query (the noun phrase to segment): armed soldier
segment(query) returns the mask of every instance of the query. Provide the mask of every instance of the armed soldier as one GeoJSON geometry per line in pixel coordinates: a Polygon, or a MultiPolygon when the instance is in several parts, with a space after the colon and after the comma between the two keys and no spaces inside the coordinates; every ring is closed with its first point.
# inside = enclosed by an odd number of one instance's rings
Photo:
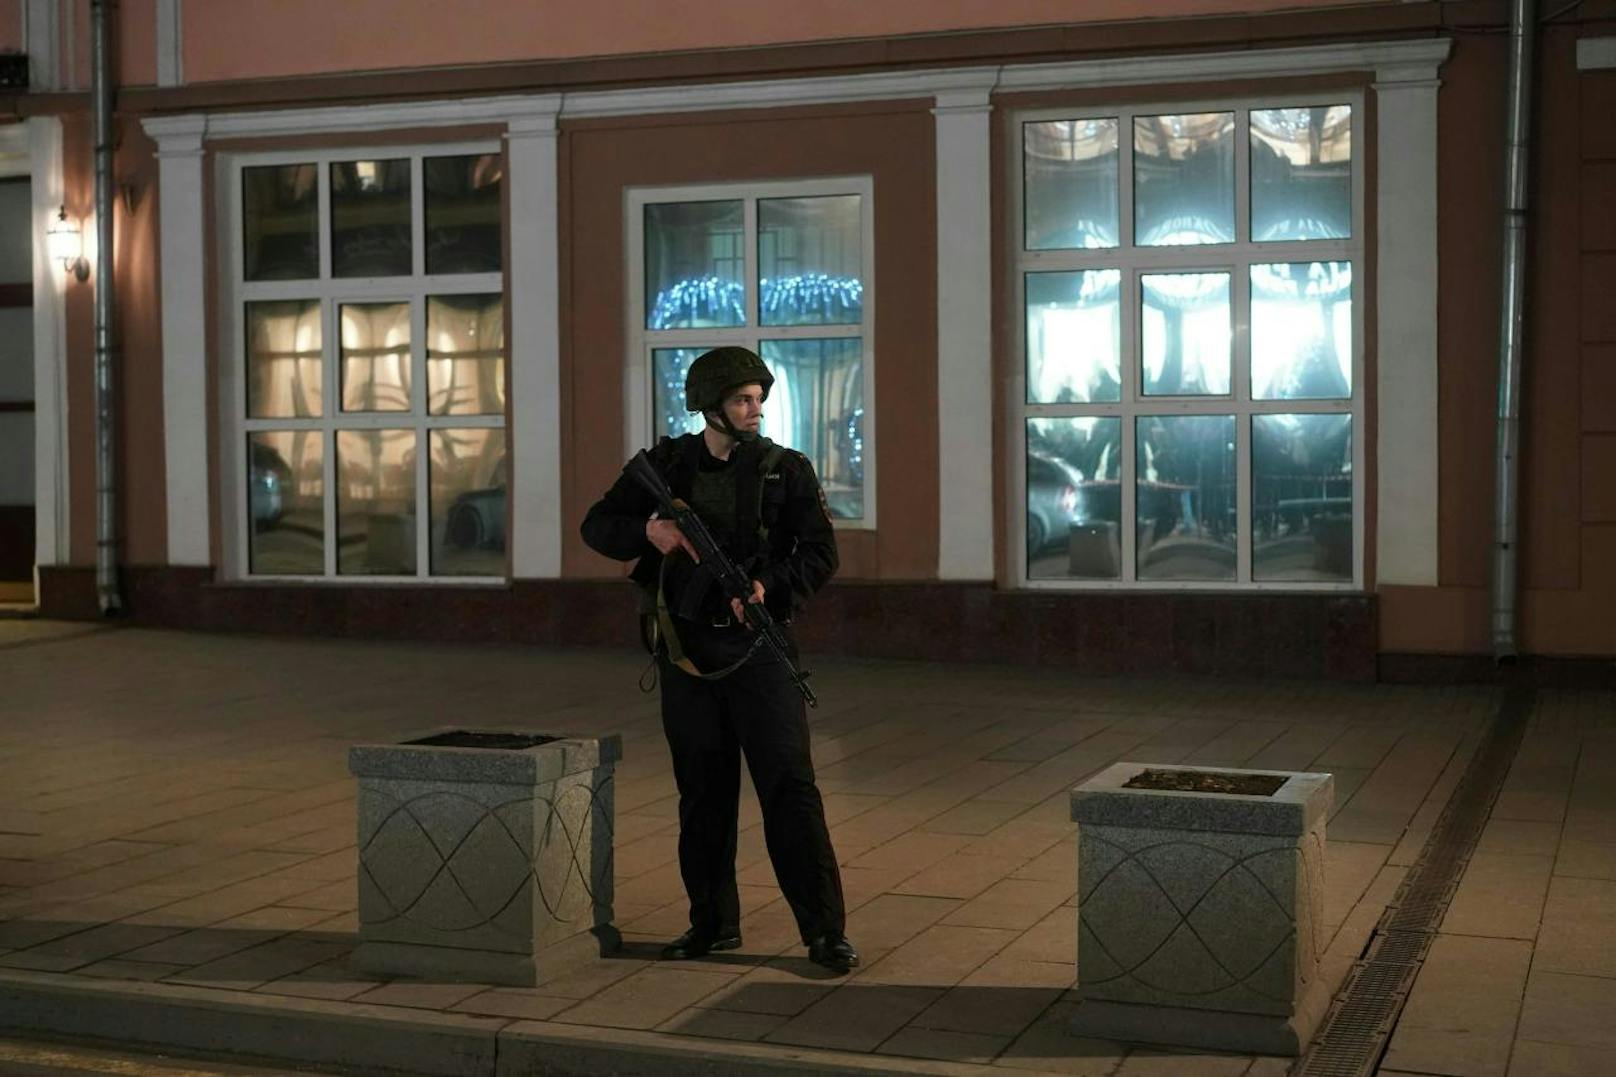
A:
{"type": "Polygon", "coordinates": [[[793,681],[795,648],[787,626],[794,611],[828,581],[838,565],[834,534],[822,490],[807,458],[759,436],[763,405],[775,379],[761,359],[745,347],[725,347],[706,352],[693,363],[685,380],[686,408],[706,418],[703,432],[661,441],[646,455],[670,491],[693,509],[733,561],[752,577],[748,602],[762,604],[786,642],[784,659],[762,646],[739,599],[726,595],[674,519],[652,518],[659,503],[627,470],[586,516],[580,532],[595,551],[618,560],[638,559],[631,576],[647,593],[646,633],[659,663],[662,717],[679,793],[679,862],[690,903],[690,928],[661,952],[666,959],[687,959],[741,946],[739,901],[735,875],[740,759],[743,752],[761,805],[769,858],[812,961],[842,973],[860,961],[847,939],[840,877],[812,767],[803,690],[793,681]]]}

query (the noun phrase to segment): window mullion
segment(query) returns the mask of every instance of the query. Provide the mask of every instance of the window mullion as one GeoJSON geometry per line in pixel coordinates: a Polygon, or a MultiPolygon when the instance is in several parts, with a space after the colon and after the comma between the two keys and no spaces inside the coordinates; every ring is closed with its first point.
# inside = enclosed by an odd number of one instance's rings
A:
{"type": "Polygon", "coordinates": [[[1118,116],[1118,151],[1120,192],[1118,240],[1119,250],[1125,254],[1134,250],[1134,223],[1135,219],[1133,161],[1133,142],[1134,114],[1132,110],[1121,110],[1118,116]]]}
{"type": "MultiPolygon", "coordinates": [[[[761,285],[759,279],[758,238],[758,198],[748,197],[743,200],[743,259],[746,307],[746,325],[761,331],[761,285]]],[[[755,340],[752,346],[755,352],[757,345],[755,340]]]]}
{"type": "Polygon", "coordinates": [[[1137,476],[1137,415],[1126,411],[1120,419],[1121,446],[1122,456],[1120,463],[1120,518],[1122,564],[1120,582],[1125,585],[1137,583],[1137,541],[1138,527],[1135,519],[1137,476]]]}
{"type": "Polygon", "coordinates": [[[417,417],[413,430],[416,441],[415,461],[416,481],[416,552],[417,562],[415,576],[419,578],[431,577],[430,547],[431,507],[429,481],[431,446],[430,434],[417,417]]]}
{"type": "Polygon", "coordinates": [[[1251,583],[1253,554],[1252,504],[1254,499],[1251,443],[1252,419],[1249,413],[1242,412],[1235,416],[1236,438],[1236,545],[1237,561],[1236,582],[1251,583]]]}

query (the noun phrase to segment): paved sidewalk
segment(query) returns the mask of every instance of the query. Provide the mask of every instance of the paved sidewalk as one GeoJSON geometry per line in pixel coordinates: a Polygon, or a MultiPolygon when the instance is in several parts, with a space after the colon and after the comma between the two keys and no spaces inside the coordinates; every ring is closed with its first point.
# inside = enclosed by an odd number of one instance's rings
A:
{"type": "MultiPolygon", "coordinates": [[[[645,661],[629,653],[228,637],[0,620],[0,991],[68,999],[84,1013],[171,1014],[178,1005],[270,1031],[294,1019],[332,1029],[332,1041],[446,1073],[521,1072],[522,1057],[562,1060],[567,1048],[689,1056],[717,1073],[765,1067],[852,1072],[1282,1075],[1287,1060],[1139,1048],[1067,1034],[1075,959],[1075,845],[1067,789],[1115,760],[1333,771],[1337,801],[1329,826],[1326,976],[1337,984],[1361,949],[1474,750],[1499,697],[1493,688],[1083,679],[1060,671],[837,660],[816,663],[815,756],[863,965],[852,977],[831,980],[806,961],[765,856],[755,798],[744,788],[740,856],[745,948],[700,962],[661,964],[655,950],[686,923],[675,858],[676,799],[654,700],[634,688],[645,661]],[[615,957],[576,956],[532,990],[368,978],[347,966],[355,929],[354,786],[346,771],[346,747],[450,722],[624,736],[617,786],[616,921],[627,943],[615,957]]],[[[1585,1072],[1614,1042],[1603,1014],[1616,1009],[1616,695],[1544,692],[1520,758],[1386,1059],[1388,1069],[1451,1074],[1585,1072]]]]}

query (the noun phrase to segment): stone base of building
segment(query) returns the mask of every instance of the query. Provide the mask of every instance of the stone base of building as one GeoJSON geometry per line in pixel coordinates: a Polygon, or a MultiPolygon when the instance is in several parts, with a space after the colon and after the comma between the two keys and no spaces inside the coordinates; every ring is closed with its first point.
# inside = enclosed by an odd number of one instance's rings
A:
{"type": "MultiPolygon", "coordinates": [[[[1376,597],[1370,594],[1331,592],[1194,593],[1175,591],[1023,591],[970,582],[837,580],[816,596],[794,627],[805,654],[1054,666],[1095,675],[1199,674],[1261,678],[1288,677],[1367,682],[1376,679],[1376,597]]],[[[502,585],[354,585],[219,581],[207,567],[127,566],[120,570],[125,622],[144,626],[209,631],[470,643],[638,647],[638,595],[626,580],[514,580],[502,585]]],[[[42,567],[40,609],[47,618],[99,620],[92,566],[42,567]]]]}

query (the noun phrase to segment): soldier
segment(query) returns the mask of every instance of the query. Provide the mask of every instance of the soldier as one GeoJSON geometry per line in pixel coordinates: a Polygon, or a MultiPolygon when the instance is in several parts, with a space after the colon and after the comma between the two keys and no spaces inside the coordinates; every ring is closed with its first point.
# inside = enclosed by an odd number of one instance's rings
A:
{"type": "MultiPolygon", "coordinates": [[[[593,550],[618,560],[638,559],[631,577],[646,591],[650,612],[642,621],[659,666],[662,716],[679,794],[679,863],[690,904],[690,928],[662,950],[664,959],[688,959],[741,946],[739,901],[735,875],[740,758],[743,752],[759,799],[768,854],[811,960],[840,974],[858,964],[860,957],[844,935],[845,911],[839,873],[814,775],[803,699],[768,649],[756,647],[739,599],[726,600],[703,574],[695,551],[674,521],[651,518],[657,505],[626,473],[588,512],[580,531],[593,550]]],[[[761,359],[747,348],[725,347],[706,352],[691,365],[685,383],[686,409],[706,416],[703,432],[660,441],[648,455],[675,495],[690,504],[734,560],[753,576],[752,602],[761,602],[781,624],[796,658],[788,624],[792,613],[830,578],[838,564],[834,533],[822,491],[808,458],[759,436],[762,408],[775,379],[761,359]]]]}

